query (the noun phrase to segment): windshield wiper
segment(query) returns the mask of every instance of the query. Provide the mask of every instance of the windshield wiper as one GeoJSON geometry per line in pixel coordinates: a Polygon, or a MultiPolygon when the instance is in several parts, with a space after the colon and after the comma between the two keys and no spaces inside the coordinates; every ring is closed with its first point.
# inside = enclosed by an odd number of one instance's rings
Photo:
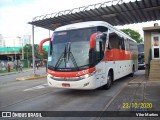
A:
{"type": "Polygon", "coordinates": [[[69,52],[69,53],[71,57],[71,59],[74,65],[77,69],[78,71],[79,69],[79,68],[75,59],[72,53],[73,52],[69,52]]]}
{"type": "Polygon", "coordinates": [[[71,62],[72,60],[73,64],[78,71],[79,69],[79,68],[75,59],[72,52],[70,51],[71,49],[71,44],[69,43],[65,45],[65,47],[64,51],[59,58],[55,65],[55,71],[57,69],[64,59],[65,65],[65,69],[66,67],[67,60],[68,62],[70,57],[71,57],[71,62]]]}
{"type": "MultiPolygon", "coordinates": [[[[61,56],[60,56],[55,65],[55,70],[58,68],[64,58],[65,59],[66,59],[66,55],[67,53],[66,48],[66,44],[65,47],[64,52],[62,52],[61,56]]],[[[65,61],[66,61],[67,60],[65,60],[65,61]]]]}
{"type": "Polygon", "coordinates": [[[67,59],[69,62],[69,58],[71,55],[71,60],[76,68],[77,68],[78,71],[79,69],[79,68],[75,59],[71,51],[71,43],[69,41],[67,49],[68,53],[67,51],[68,55],[67,53],[67,59]]]}

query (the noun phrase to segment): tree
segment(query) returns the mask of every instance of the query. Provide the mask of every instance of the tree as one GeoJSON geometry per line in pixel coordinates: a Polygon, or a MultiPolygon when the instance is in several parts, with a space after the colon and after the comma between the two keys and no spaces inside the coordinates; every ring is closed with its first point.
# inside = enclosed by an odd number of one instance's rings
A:
{"type": "Polygon", "coordinates": [[[139,43],[143,42],[143,41],[139,33],[138,32],[131,29],[121,29],[121,31],[122,31],[128,35],[133,39],[137,41],[137,43],[139,43]]]}
{"type": "MultiPolygon", "coordinates": [[[[24,55],[24,59],[28,59],[31,63],[32,61],[32,45],[31,44],[27,44],[23,47],[24,55]]],[[[35,44],[34,46],[35,54],[35,58],[38,59],[47,59],[48,55],[48,52],[44,49],[43,48],[42,55],[39,53],[39,45],[35,44]]],[[[22,49],[20,49],[20,53],[22,53],[22,49]]]]}

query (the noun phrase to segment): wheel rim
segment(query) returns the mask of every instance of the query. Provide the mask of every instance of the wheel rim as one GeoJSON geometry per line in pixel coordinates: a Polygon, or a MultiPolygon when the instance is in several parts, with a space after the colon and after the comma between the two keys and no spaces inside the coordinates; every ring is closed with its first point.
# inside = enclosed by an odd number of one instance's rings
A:
{"type": "Polygon", "coordinates": [[[108,86],[112,85],[111,84],[111,77],[112,76],[108,75],[107,82],[108,82],[108,86]]]}

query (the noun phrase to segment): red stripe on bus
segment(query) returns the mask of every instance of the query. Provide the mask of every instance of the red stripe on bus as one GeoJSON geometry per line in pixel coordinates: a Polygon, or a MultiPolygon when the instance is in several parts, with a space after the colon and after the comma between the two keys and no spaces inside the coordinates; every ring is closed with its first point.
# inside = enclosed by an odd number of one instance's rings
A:
{"type": "Polygon", "coordinates": [[[104,61],[112,61],[127,60],[136,60],[138,56],[136,55],[138,54],[132,54],[134,53],[129,51],[117,49],[113,49],[111,50],[107,50],[105,54],[104,61]]]}
{"type": "Polygon", "coordinates": [[[91,73],[95,71],[95,67],[94,67],[92,68],[91,68],[84,70],[72,72],[59,72],[51,70],[48,69],[48,74],[50,74],[56,77],[77,77],[87,74],[91,73]]]}

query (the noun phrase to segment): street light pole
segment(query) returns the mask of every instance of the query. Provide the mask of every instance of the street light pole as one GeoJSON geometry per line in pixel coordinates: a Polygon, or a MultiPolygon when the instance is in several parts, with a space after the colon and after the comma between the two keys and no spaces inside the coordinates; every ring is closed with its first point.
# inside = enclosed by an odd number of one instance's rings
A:
{"type": "Polygon", "coordinates": [[[29,69],[29,65],[28,54],[28,46],[27,49],[27,61],[28,67],[29,69]]]}
{"type": "Polygon", "coordinates": [[[34,46],[34,25],[32,25],[32,57],[33,61],[32,66],[33,64],[33,73],[35,76],[35,59],[34,46]]]}
{"type": "Polygon", "coordinates": [[[24,61],[24,53],[23,44],[23,40],[21,38],[22,44],[22,58],[24,61]]]}
{"type": "Polygon", "coordinates": [[[15,45],[15,38],[14,40],[14,47],[15,59],[15,63],[16,61],[16,56],[15,45]]]}
{"type": "Polygon", "coordinates": [[[23,40],[21,39],[22,38],[18,36],[17,38],[19,38],[20,43],[21,41],[22,53],[22,59],[24,59],[24,55],[23,44],[23,40]]]}

